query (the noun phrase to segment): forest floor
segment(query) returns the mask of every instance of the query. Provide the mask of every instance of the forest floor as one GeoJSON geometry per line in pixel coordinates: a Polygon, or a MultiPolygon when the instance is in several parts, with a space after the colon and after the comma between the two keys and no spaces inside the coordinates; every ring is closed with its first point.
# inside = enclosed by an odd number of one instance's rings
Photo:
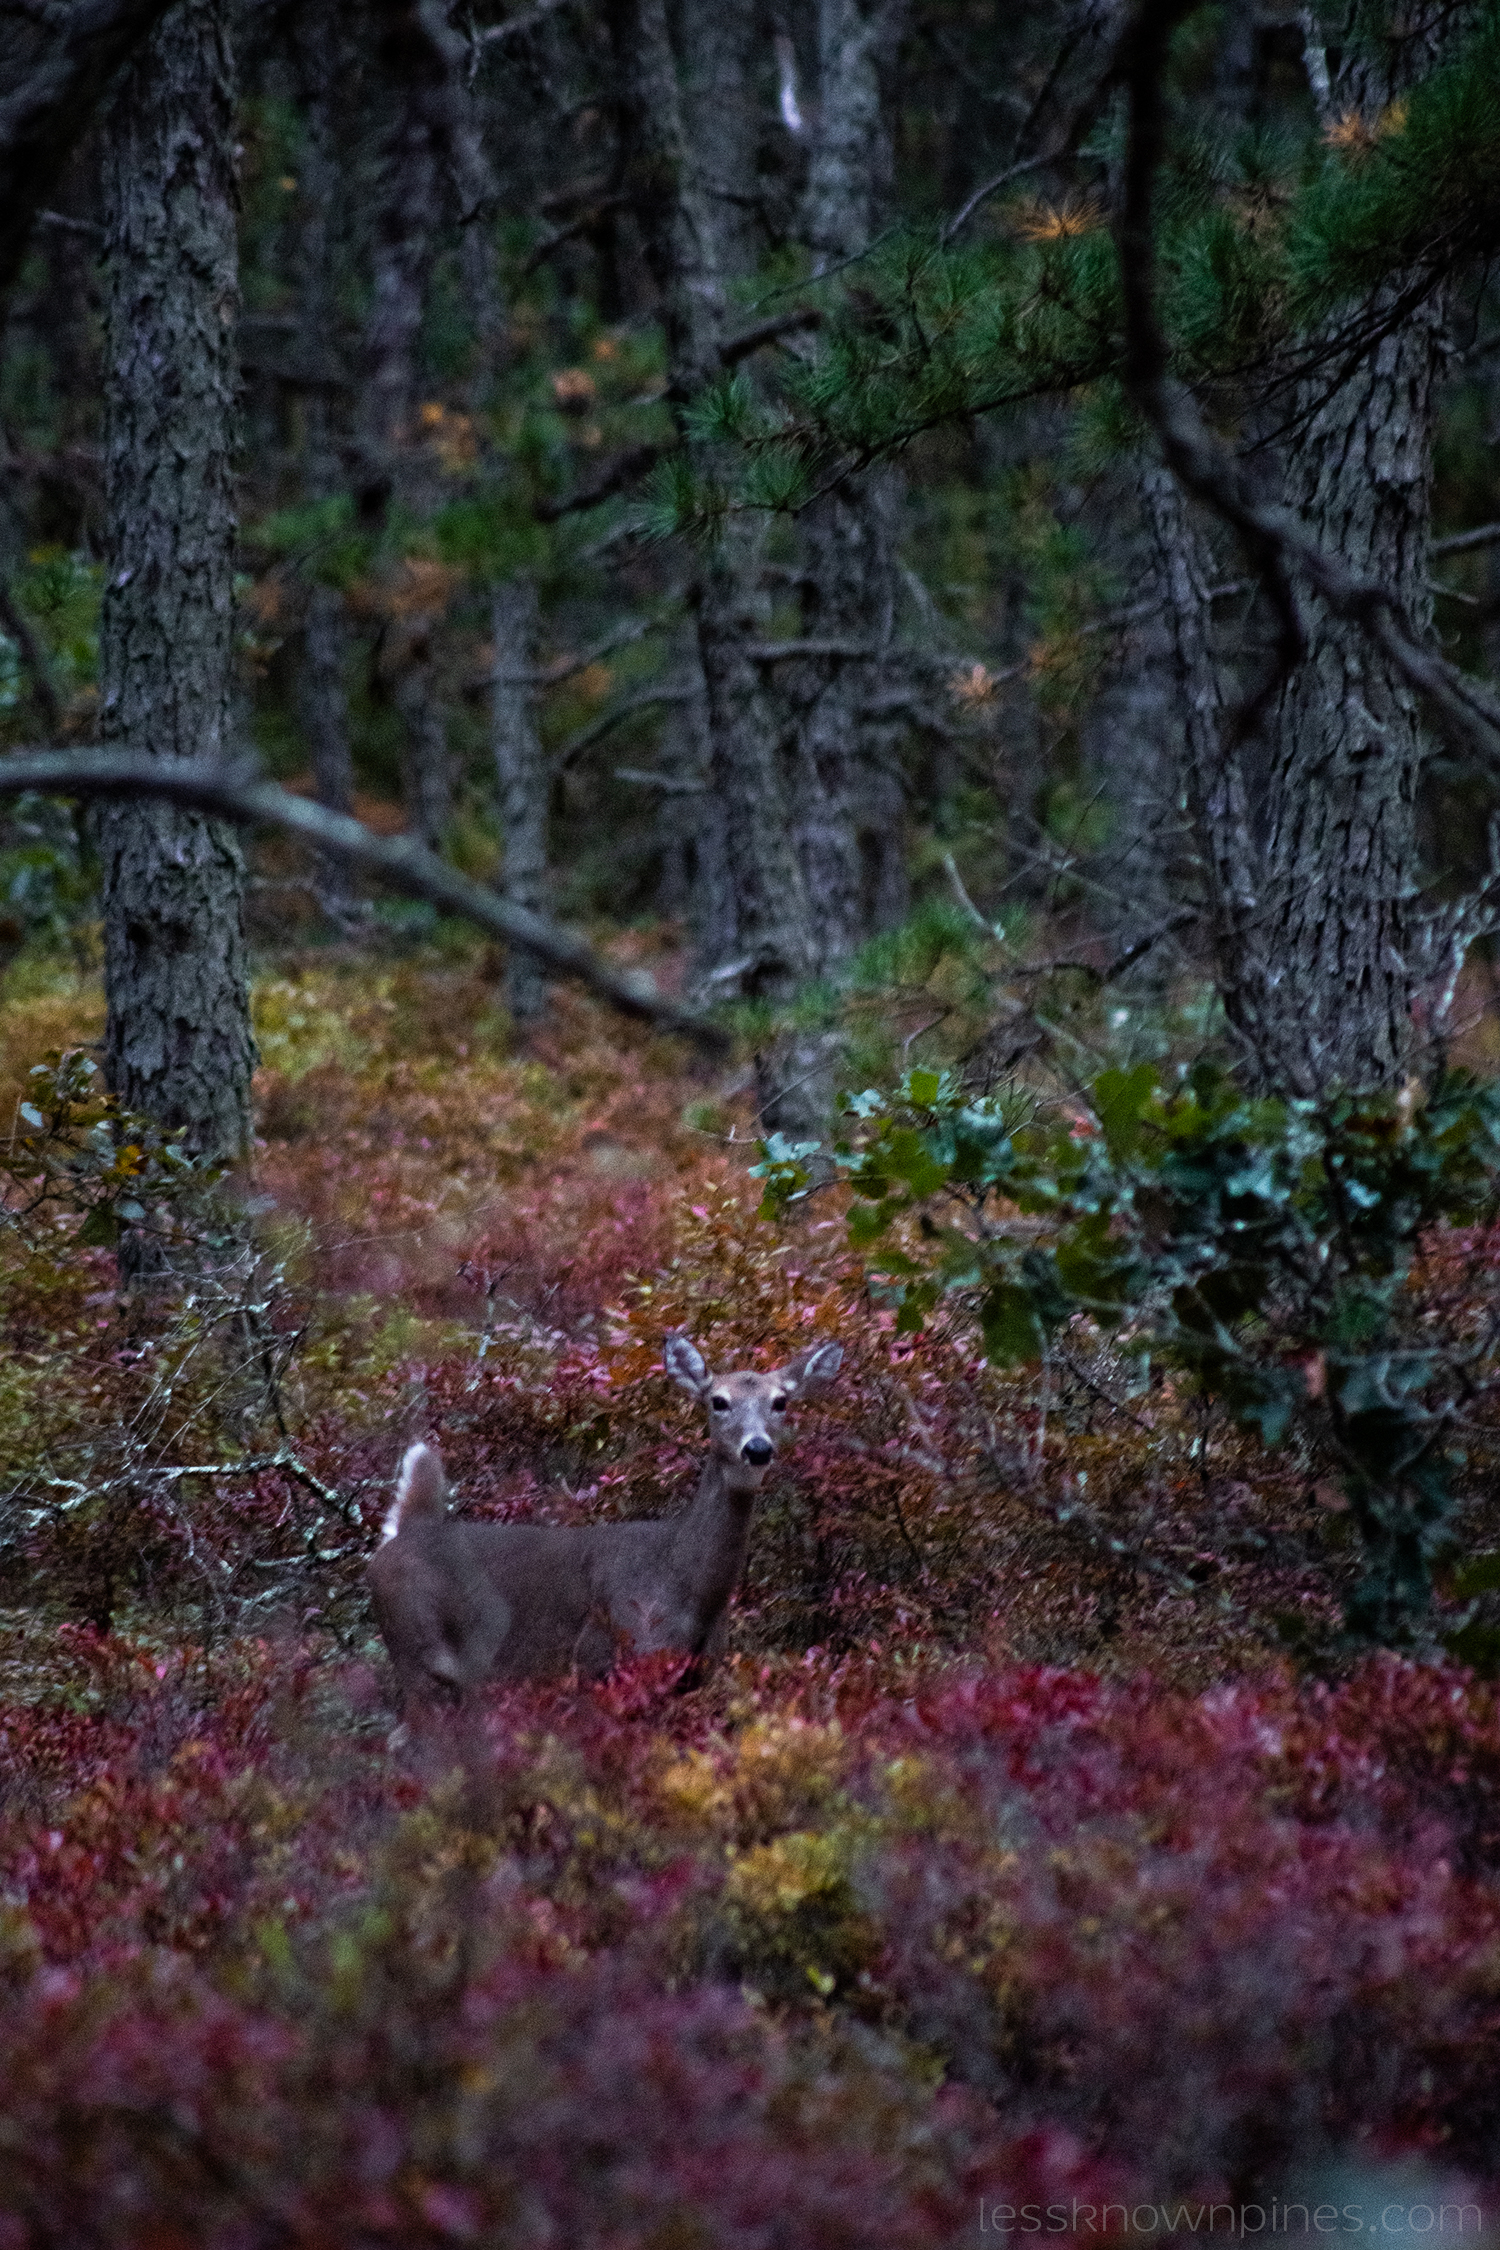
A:
{"type": "MultiPolygon", "coordinates": [[[[1251,2232],[1273,2198],[1337,2210],[1337,2231],[1468,2232],[1500,2225],[1500,1980],[1500,1706],[1493,1686],[1439,1664],[1329,1657],[1351,1561],[1346,1510],[1314,1463],[1258,1453],[1192,1394],[1158,1378],[1142,1390],[1097,1335],[1070,1333],[1045,1376],[995,1373],[956,1310],[902,1337],[850,1251],[835,1189],[787,1224],[758,1217],[750,1097],[568,993],[525,1048],[515,1046],[488,957],[463,949],[371,964],[310,950],[261,976],[254,1260],[164,1307],[120,1299],[109,1249],[81,1247],[66,1212],[6,1234],[0,1410],[9,1492],[0,1570],[0,2250],[56,2243],[793,2245],[982,2243],[995,2231],[1155,2233],[1164,2197],[1212,2231],[1251,2232]],[[687,1498],[702,1437],[659,1365],[664,1334],[682,1327],[715,1365],[771,1365],[822,1335],[846,1347],[839,1384],[803,1414],[761,1506],[725,1665],[689,1693],[659,1660],[625,1665],[604,1685],[494,1690],[482,1715],[392,1744],[389,1681],[362,1578],[403,1445],[434,1437],[466,1513],[575,1522],[658,1512],[687,1498]]],[[[45,1055],[99,1038],[102,1002],[91,978],[25,958],[10,971],[0,1025],[0,1097],[8,1116],[45,1055]]]]}

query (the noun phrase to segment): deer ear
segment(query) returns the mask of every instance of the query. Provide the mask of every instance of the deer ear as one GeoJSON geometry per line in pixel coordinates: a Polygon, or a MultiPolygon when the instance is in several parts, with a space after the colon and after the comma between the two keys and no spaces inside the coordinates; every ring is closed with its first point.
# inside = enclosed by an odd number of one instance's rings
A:
{"type": "Polygon", "coordinates": [[[813,1346],[796,1357],[783,1372],[787,1387],[798,1397],[808,1396],[829,1386],[838,1374],[842,1362],[843,1348],[839,1343],[830,1341],[813,1346]]]}
{"type": "Polygon", "coordinates": [[[699,1350],[685,1334],[668,1335],[664,1349],[664,1364],[666,1372],[677,1384],[695,1398],[701,1398],[710,1386],[712,1376],[699,1350]]]}

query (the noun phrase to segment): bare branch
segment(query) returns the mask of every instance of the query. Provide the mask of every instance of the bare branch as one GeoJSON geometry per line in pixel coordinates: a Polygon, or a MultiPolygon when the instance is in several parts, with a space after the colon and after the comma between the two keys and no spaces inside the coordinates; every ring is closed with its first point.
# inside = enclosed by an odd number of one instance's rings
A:
{"type": "Polygon", "coordinates": [[[772,316],[725,340],[720,346],[719,355],[722,366],[728,370],[764,346],[794,332],[819,328],[824,322],[824,313],[816,307],[805,307],[772,316]]]}
{"type": "MultiPolygon", "coordinates": [[[[1116,36],[1090,74],[1083,91],[1066,115],[1062,128],[1042,152],[1011,164],[975,190],[943,229],[939,240],[945,249],[981,205],[1014,181],[1069,160],[1075,153],[1104,96],[1114,82],[1129,33],[1129,24],[1116,36]]],[[[1099,11],[1089,10],[1071,44],[1076,44],[1081,37],[1098,31],[1099,11]]],[[[1034,107],[1027,125],[1033,129],[1050,87],[1050,80],[1034,107]]]]}
{"type": "Polygon", "coordinates": [[[155,796],[198,811],[245,824],[268,822],[303,838],[307,843],[532,953],[561,974],[577,979],[622,1012],[683,1036],[713,1054],[726,1052],[731,1042],[723,1029],[662,993],[644,972],[617,969],[584,940],[480,885],[409,837],[380,838],[355,819],[294,795],[244,769],[88,749],[74,752],[23,751],[0,757],[0,797],[30,792],[81,798],[155,796]]]}
{"type": "Polygon", "coordinates": [[[617,724],[645,709],[691,702],[700,691],[695,686],[667,684],[659,687],[650,687],[626,696],[599,717],[579,730],[563,744],[556,754],[556,765],[561,771],[574,763],[583,752],[614,729],[617,724]]]}
{"type": "Polygon", "coordinates": [[[471,35],[476,46],[480,48],[496,44],[503,44],[525,36],[562,8],[572,4],[572,0],[534,0],[534,4],[499,23],[476,29],[471,35]]]}
{"type": "Polygon", "coordinates": [[[1500,522],[1493,522],[1470,530],[1446,536],[1431,543],[1429,553],[1435,557],[1472,551],[1500,543],[1500,522]]]}
{"type": "Polygon", "coordinates": [[[625,449],[591,484],[577,488],[573,493],[557,499],[540,499],[533,505],[533,514],[538,522],[551,523],[569,514],[587,510],[614,496],[650,469],[669,448],[661,444],[643,443],[625,449]]]}

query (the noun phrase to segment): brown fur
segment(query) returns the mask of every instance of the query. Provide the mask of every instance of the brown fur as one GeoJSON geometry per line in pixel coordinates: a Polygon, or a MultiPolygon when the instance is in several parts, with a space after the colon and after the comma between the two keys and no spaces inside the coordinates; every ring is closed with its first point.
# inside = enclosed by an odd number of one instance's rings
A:
{"type": "Polygon", "coordinates": [[[682,1514],[659,1521],[579,1527],[469,1524],[448,1515],[441,1459],[432,1446],[414,1445],[403,1461],[383,1543],[369,1566],[375,1613],[394,1665],[402,1703],[444,1695],[460,1700],[485,1679],[605,1674],[624,1652],[679,1651],[690,1658],[714,1654],[722,1647],[728,1603],[743,1570],[755,1498],[783,1431],[786,1405],[831,1383],[843,1356],[837,1343],[815,1345],[775,1372],[712,1375],[688,1338],[674,1335],[666,1343],[665,1368],[708,1411],[710,1448],[694,1499],[682,1514]]]}

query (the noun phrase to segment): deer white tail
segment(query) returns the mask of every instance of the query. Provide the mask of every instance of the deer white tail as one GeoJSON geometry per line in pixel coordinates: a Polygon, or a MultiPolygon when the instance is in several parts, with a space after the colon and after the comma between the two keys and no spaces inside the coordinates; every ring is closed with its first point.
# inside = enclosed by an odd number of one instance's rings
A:
{"type": "Polygon", "coordinates": [[[447,1512],[447,1488],[441,1457],[434,1447],[419,1442],[409,1447],[403,1459],[392,1504],[386,1516],[382,1531],[382,1544],[396,1537],[409,1524],[418,1520],[442,1521],[447,1512]]]}

